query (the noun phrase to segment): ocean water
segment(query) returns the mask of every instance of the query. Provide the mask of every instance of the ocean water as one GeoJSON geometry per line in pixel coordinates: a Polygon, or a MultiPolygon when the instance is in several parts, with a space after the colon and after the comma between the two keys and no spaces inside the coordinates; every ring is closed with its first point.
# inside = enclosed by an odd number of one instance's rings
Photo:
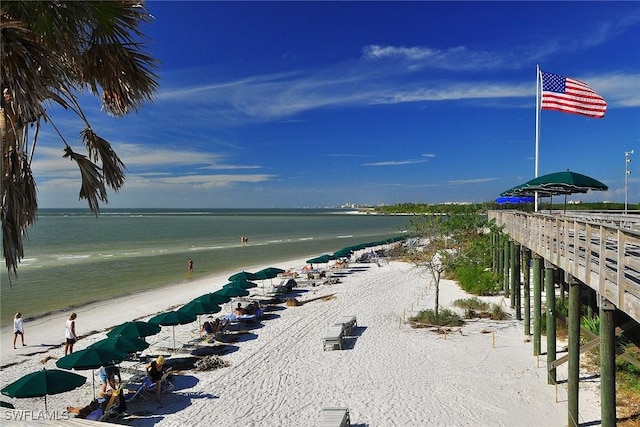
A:
{"type": "Polygon", "coordinates": [[[407,218],[402,216],[358,215],[341,210],[290,209],[286,210],[234,210],[228,209],[206,210],[104,210],[98,218],[83,210],[40,209],[37,223],[28,230],[28,239],[25,245],[25,257],[20,264],[17,277],[2,268],[0,272],[1,320],[6,326],[18,310],[27,318],[39,317],[47,313],[161,286],[179,283],[225,272],[234,273],[254,265],[270,265],[283,268],[292,266],[277,264],[291,259],[312,257],[358,243],[365,243],[399,235],[406,229],[407,218]],[[186,267],[188,257],[194,261],[194,271],[190,277],[186,267]],[[248,237],[248,244],[242,245],[240,239],[243,235],[248,237]]]}

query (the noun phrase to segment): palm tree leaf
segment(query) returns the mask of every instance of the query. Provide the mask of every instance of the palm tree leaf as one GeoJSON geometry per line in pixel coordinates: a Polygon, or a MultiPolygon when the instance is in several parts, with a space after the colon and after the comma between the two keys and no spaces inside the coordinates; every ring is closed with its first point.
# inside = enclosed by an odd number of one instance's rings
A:
{"type": "Polygon", "coordinates": [[[85,128],[81,133],[81,137],[89,152],[89,156],[92,160],[101,162],[104,180],[108,186],[117,191],[123,186],[125,179],[125,175],[123,171],[126,167],[117,154],[112,148],[108,141],[95,134],[91,128],[85,128]]]}
{"type": "Polygon", "coordinates": [[[106,189],[100,172],[100,168],[92,162],[84,155],[73,152],[70,147],[66,147],[64,151],[63,157],[68,157],[77,163],[81,174],[82,181],[79,198],[87,200],[91,211],[97,216],[99,212],[99,201],[108,202],[106,189]]]}

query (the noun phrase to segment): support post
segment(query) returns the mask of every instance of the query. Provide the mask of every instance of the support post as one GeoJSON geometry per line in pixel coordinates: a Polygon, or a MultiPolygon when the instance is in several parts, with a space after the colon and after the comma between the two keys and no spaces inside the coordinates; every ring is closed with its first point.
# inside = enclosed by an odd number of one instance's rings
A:
{"type": "MultiPolygon", "coordinates": [[[[547,367],[551,366],[553,361],[556,359],[556,329],[555,306],[554,270],[551,266],[546,266],[545,271],[545,295],[546,317],[547,349],[547,367]]],[[[552,368],[548,370],[548,384],[552,385],[556,384],[556,368],[552,368]]]]}
{"type": "Polygon", "coordinates": [[[531,249],[525,248],[523,252],[523,273],[524,287],[523,291],[524,295],[524,333],[527,337],[531,334],[530,327],[531,317],[530,284],[531,253],[531,249]]]}
{"type": "Polygon", "coordinates": [[[510,241],[507,237],[504,242],[503,253],[503,288],[505,297],[509,297],[509,277],[510,255],[510,241]]]}
{"type": "Polygon", "coordinates": [[[579,380],[580,374],[579,370],[580,352],[580,301],[581,287],[579,282],[573,278],[567,281],[569,285],[568,326],[568,353],[569,357],[568,362],[568,427],[578,427],[579,399],[579,380]]]}
{"type": "Polygon", "coordinates": [[[541,300],[542,278],[541,280],[542,272],[542,258],[536,254],[533,259],[533,278],[534,298],[533,321],[534,330],[533,333],[533,355],[537,356],[541,355],[541,300]]]}
{"type": "Polygon", "coordinates": [[[510,307],[513,308],[515,307],[515,295],[516,281],[519,277],[519,273],[516,268],[516,263],[517,255],[516,248],[517,250],[517,245],[514,241],[510,241],[510,274],[509,278],[510,300],[510,307]]]}
{"type": "Polygon", "coordinates": [[[514,304],[515,302],[516,316],[517,320],[522,320],[521,295],[521,281],[522,271],[521,260],[522,254],[521,249],[521,245],[515,243],[515,265],[514,272],[516,277],[515,277],[513,293],[515,295],[514,304]]]}
{"type": "Polygon", "coordinates": [[[602,427],[614,427],[616,424],[616,415],[615,366],[615,306],[607,300],[602,298],[600,306],[600,355],[601,383],[600,387],[601,397],[601,423],[602,427]]]}

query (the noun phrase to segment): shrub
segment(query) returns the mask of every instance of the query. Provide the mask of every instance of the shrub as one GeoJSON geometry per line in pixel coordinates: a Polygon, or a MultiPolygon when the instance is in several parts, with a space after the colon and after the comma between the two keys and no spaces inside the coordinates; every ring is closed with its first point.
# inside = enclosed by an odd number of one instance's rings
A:
{"type": "Polygon", "coordinates": [[[475,297],[474,298],[464,299],[459,299],[454,301],[453,304],[455,306],[464,309],[465,311],[464,317],[468,319],[476,317],[478,312],[485,312],[489,309],[490,305],[486,302],[482,301],[475,297]]]}
{"type": "Polygon", "coordinates": [[[497,275],[491,271],[485,270],[482,266],[474,264],[465,264],[457,267],[455,271],[455,277],[462,289],[469,293],[482,296],[489,295],[496,295],[500,290],[500,288],[497,275]]]}
{"type": "Polygon", "coordinates": [[[491,304],[491,319],[494,320],[505,320],[508,318],[509,314],[505,311],[504,311],[500,305],[496,304],[491,304]]]}
{"type": "Polygon", "coordinates": [[[437,317],[434,310],[429,309],[421,311],[415,316],[411,317],[409,320],[420,323],[425,323],[430,325],[441,326],[460,326],[464,323],[458,314],[448,309],[444,309],[439,312],[437,317]]]}

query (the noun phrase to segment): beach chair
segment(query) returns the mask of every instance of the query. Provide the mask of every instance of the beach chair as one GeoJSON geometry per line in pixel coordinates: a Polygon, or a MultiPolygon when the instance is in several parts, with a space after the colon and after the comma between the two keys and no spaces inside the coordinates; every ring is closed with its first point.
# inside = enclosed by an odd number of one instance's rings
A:
{"type": "Polygon", "coordinates": [[[357,327],[357,320],[356,316],[352,315],[347,315],[349,316],[343,316],[339,319],[337,320],[335,324],[338,325],[342,325],[343,329],[344,335],[348,335],[352,334],[354,328],[357,327]]]}
{"type": "Polygon", "coordinates": [[[328,328],[323,337],[323,350],[330,348],[332,351],[337,346],[342,351],[343,329],[342,325],[333,325],[328,328]]]}
{"type": "MultiPolygon", "coordinates": [[[[168,368],[163,374],[161,381],[161,387],[162,393],[170,393],[174,389],[174,385],[167,379],[170,374],[172,369],[168,368]]],[[[152,381],[148,376],[144,382],[144,391],[150,393],[155,393],[156,387],[156,383],[152,381]]]]}
{"type": "Polygon", "coordinates": [[[122,391],[122,387],[117,387],[119,388],[112,392],[111,397],[108,402],[104,409],[102,416],[97,420],[103,422],[110,421],[112,422],[124,417],[124,409],[126,408],[121,407],[121,403],[120,400],[122,391]]]}
{"type": "Polygon", "coordinates": [[[147,400],[147,398],[144,393],[145,387],[147,386],[147,382],[148,380],[150,384],[150,380],[147,376],[134,390],[133,388],[133,393],[129,393],[125,394],[125,401],[128,403],[133,401],[139,398],[143,400],[147,400]]]}
{"type": "Polygon", "coordinates": [[[349,409],[342,407],[329,407],[322,410],[316,427],[346,427],[351,426],[350,422],[349,409]]]}

